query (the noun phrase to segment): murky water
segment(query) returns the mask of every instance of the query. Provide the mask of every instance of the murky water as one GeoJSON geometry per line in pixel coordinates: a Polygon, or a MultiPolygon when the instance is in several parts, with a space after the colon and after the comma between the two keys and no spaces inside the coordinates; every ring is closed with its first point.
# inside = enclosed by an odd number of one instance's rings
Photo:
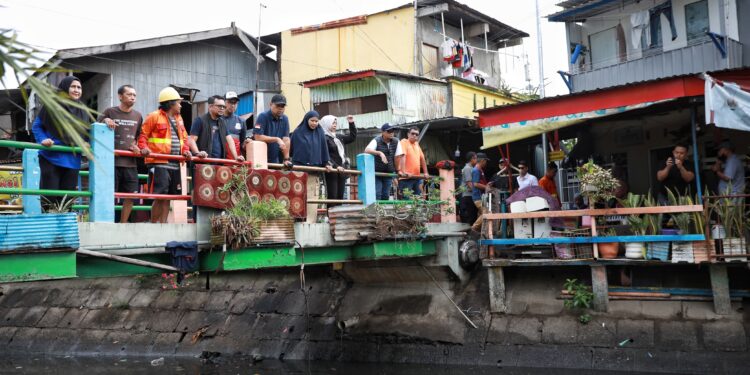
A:
{"type": "Polygon", "coordinates": [[[501,374],[517,375],[582,374],[623,374],[619,372],[554,369],[507,368],[484,366],[409,365],[361,363],[286,361],[264,361],[255,364],[249,359],[232,358],[221,360],[217,363],[204,364],[199,359],[187,358],[166,358],[152,365],[153,358],[81,357],[0,357],[0,374],[81,374],[90,375],[137,374],[141,375],[188,374],[253,374],[264,375],[268,374],[333,375],[450,375],[478,375],[501,374]]]}

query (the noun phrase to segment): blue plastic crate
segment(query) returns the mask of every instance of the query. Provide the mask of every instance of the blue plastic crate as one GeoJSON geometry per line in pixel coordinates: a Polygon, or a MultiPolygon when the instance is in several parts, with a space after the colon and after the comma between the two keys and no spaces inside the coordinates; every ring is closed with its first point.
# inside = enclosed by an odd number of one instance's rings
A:
{"type": "Polygon", "coordinates": [[[646,259],[651,259],[656,260],[667,261],[669,258],[670,242],[651,242],[647,244],[646,259]]]}

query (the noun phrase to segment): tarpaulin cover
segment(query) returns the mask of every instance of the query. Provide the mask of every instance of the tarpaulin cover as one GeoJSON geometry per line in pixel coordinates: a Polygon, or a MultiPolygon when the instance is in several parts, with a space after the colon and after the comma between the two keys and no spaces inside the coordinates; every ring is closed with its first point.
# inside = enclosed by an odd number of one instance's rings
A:
{"type": "Polygon", "coordinates": [[[666,101],[647,102],[611,108],[604,108],[591,111],[575,113],[538,119],[495,125],[482,128],[483,142],[482,149],[486,149],[539,135],[558,129],[573,125],[587,120],[604,117],[646,107],[666,101]]]}
{"type": "MultiPolygon", "coordinates": [[[[261,170],[255,169],[250,171],[246,182],[247,192],[252,200],[256,201],[276,199],[282,202],[289,210],[290,215],[297,218],[306,218],[307,173],[294,171],[261,170]]],[[[218,189],[231,180],[235,170],[240,167],[221,166],[204,164],[199,164],[195,166],[193,197],[193,203],[198,206],[204,206],[222,209],[230,208],[233,203],[232,198],[228,192],[219,192],[218,189]]]]}
{"type": "Polygon", "coordinates": [[[705,100],[706,110],[705,112],[707,124],[714,124],[718,127],[746,131],[750,131],[750,88],[741,86],[734,82],[720,80],[705,74],[705,100]]]}
{"type": "MultiPolygon", "coordinates": [[[[540,186],[529,186],[516,192],[506,199],[506,203],[509,205],[514,202],[520,201],[524,201],[528,198],[533,197],[542,197],[547,201],[550,211],[557,211],[561,209],[561,206],[557,199],[555,198],[540,186]]],[[[560,218],[550,218],[550,225],[554,227],[563,227],[563,220],[560,218]]]]}

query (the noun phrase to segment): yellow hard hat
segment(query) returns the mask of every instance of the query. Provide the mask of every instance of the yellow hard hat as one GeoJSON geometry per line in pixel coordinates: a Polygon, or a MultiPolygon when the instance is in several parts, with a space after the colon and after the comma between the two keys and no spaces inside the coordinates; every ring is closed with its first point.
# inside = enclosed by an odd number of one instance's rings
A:
{"type": "Polygon", "coordinates": [[[158,98],[158,102],[161,103],[173,100],[181,100],[181,98],[178,92],[172,87],[166,87],[160,91],[158,98]]]}

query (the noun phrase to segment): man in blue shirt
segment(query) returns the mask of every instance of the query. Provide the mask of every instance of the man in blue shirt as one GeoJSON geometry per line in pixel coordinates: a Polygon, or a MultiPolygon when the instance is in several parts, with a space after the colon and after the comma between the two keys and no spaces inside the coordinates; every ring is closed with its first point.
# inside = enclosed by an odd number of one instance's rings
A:
{"type": "Polygon", "coordinates": [[[727,139],[719,144],[718,159],[712,170],[719,176],[718,193],[721,195],[729,194],[733,195],[744,194],[745,184],[745,173],[743,164],[739,157],[735,154],[733,146],[727,139]],[[723,170],[721,164],[724,163],[723,170]]]}
{"type": "Polygon", "coordinates": [[[229,147],[228,155],[231,155],[233,159],[240,161],[244,161],[244,156],[243,156],[246,143],[250,140],[247,136],[247,128],[245,123],[236,113],[240,99],[236,92],[232,91],[228,91],[224,96],[226,107],[223,117],[227,127],[227,143],[235,147],[229,147]]]}
{"type": "Polygon", "coordinates": [[[188,143],[191,151],[201,158],[211,157],[212,158],[225,158],[225,144],[227,136],[227,127],[222,116],[226,107],[223,97],[215,95],[208,99],[208,113],[196,118],[191,126],[190,133],[190,139],[188,143]]]}
{"type": "Polygon", "coordinates": [[[289,148],[290,144],[289,131],[289,122],[288,118],[284,113],[286,104],[286,100],[283,95],[277,94],[272,97],[269,110],[259,114],[254,129],[253,136],[256,141],[265,142],[267,145],[267,159],[268,163],[279,163],[282,155],[284,164],[291,167],[291,161],[289,157],[289,148]]]}
{"type": "Polygon", "coordinates": [[[489,158],[483,153],[477,153],[477,163],[472,172],[472,183],[473,187],[472,192],[472,198],[479,213],[478,217],[472,226],[472,230],[477,232],[481,231],[483,216],[486,212],[486,210],[482,205],[482,196],[484,192],[490,189],[491,183],[487,182],[484,172],[489,158]]]}

